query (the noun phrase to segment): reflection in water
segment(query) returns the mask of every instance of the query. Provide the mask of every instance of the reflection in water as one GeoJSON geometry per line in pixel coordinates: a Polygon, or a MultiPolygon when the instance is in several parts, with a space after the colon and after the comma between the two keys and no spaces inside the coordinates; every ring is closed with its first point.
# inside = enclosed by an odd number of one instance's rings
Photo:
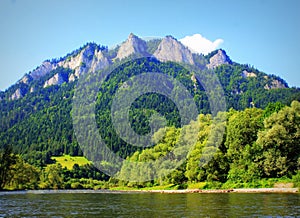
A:
{"type": "Polygon", "coordinates": [[[41,194],[31,193],[18,192],[8,194],[4,193],[0,193],[0,217],[7,216],[30,217],[37,216],[50,217],[48,216],[63,217],[113,217],[192,217],[228,217],[257,216],[289,216],[294,217],[300,215],[299,194],[247,194],[237,193],[215,194],[201,194],[197,193],[191,194],[169,194],[147,193],[107,193],[100,192],[94,193],[39,193],[41,194]]]}

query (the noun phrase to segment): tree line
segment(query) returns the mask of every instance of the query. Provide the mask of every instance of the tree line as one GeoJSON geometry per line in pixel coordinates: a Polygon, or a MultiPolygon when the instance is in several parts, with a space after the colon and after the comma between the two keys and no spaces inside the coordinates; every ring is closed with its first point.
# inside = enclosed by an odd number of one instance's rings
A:
{"type": "MultiPolygon", "coordinates": [[[[232,188],[249,186],[254,187],[261,187],[273,181],[281,180],[294,182],[295,187],[300,185],[300,102],[294,100],[289,107],[279,103],[270,103],[264,110],[257,108],[249,108],[239,111],[232,109],[217,116],[227,116],[224,121],[216,125],[212,122],[213,118],[210,114],[199,114],[197,121],[181,128],[167,127],[165,131],[159,130],[154,136],[165,133],[162,139],[153,147],[135,152],[126,158],[132,161],[142,162],[152,160],[157,160],[161,157],[169,154],[174,149],[174,145],[178,142],[180,133],[184,127],[185,129],[183,138],[190,139],[191,129],[199,128],[196,143],[188,153],[183,164],[169,174],[156,179],[144,182],[129,182],[125,180],[116,180],[107,176],[91,165],[78,166],[76,163],[71,171],[58,164],[52,163],[42,167],[33,166],[22,159],[20,155],[14,154],[11,146],[4,146],[0,153],[0,188],[23,189],[96,188],[107,188],[117,186],[125,186],[138,188],[172,184],[184,189],[189,184],[205,182],[207,188],[232,188]],[[220,140],[220,145],[214,153],[211,159],[202,165],[199,161],[208,154],[204,152],[209,146],[209,137],[213,128],[217,129],[225,126],[225,133],[220,140]]],[[[119,173],[120,178],[134,178],[141,174],[146,175],[151,173],[149,169],[142,169],[128,168],[125,164],[119,173]]]]}

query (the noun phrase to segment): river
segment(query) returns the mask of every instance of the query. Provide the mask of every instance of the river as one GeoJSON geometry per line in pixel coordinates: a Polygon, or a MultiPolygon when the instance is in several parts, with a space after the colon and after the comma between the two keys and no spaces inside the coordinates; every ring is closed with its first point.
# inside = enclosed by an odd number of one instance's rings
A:
{"type": "Polygon", "coordinates": [[[148,193],[134,193],[102,191],[93,192],[91,191],[45,191],[21,192],[0,192],[0,217],[170,217],[250,217],[279,217],[295,217],[300,216],[300,194],[266,193],[236,193],[202,194],[196,193],[174,194],[148,193]]]}

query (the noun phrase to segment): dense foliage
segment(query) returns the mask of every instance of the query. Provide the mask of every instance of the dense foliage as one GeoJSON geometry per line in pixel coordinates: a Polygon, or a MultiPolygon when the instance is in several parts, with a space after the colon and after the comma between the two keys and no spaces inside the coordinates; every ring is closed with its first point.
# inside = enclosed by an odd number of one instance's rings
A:
{"type": "MultiPolygon", "coordinates": [[[[11,149],[7,148],[1,152],[2,161],[0,165],[1,169],[5,166],[6,177],[1,177],[3,186],[16,189],[53,188],[106,188],[116,186],[145,187],[171,184],[183,188],[189,184],[205,182],[215,188],[241,187],[245,184],[256,187],[260,187],[263,180],[285,178],[285,180],[294,182],[295,187],[299,185],[300,165],[300,102],[295,101],[289,106],[285,106],[278,110],[277,103],[271,104],[264,110],[256,108],[252,108],[241,111],[231,110],[218,116],[227,116],[227,121],[214,126],[211,115],[199,115],[197,122],[193,122],[183,128],[190,129],[195,129],[197,124],[199,129],[197,141],[194,147],[189,151],[186,161],[169,175],[146,182],[129,182],[110,179],[90,164],[79,167],[76,163],[71,171],[58,164],[50,164],[43,168],[37,168],[25,162],[18,156],[11,153],[11,149]],[[204,154],[204,150],[208,145],[209,136],[213,128],[217,128],[223,125],[227,127],[221,144],[208,162],[202,165],[198,162],[204,154]]],[[[141,151],[136,151],[132,156],[128,157],[131,161],[144,161],[155,160],[166,155],[172,150],[179,139],[179,135],[182,128],[168,127],[162,140],[155,146],[141,151]]],[[[139,172],[133,168],[128,168],[124,165],[119,175],[128,175],[133,179],[139,172]]],[[[144,169],[144,174],[150,174],[151,169],[144,169]]],[[[189,131],[185,131],[185,137],[189,138],[189,131]]],[[[161,133],[161,129],[154,136],[161,133]]]]}
{"type": "MultiPolygon", "coordinates": [[[[299,132],[299,119],[298,102],[293,103],[291,107],[284,107],[294,100],[300,100],[300,90],[296,88],[270,88],[275,80],[287,85],[282,79],[272,75],[267,75],[248,65],[242,65],[234,63],[217,67],[215,71],[224,89],[228,111],[227,115],[228,119],[226,133],[223,143],[214,157],[207,165],[199,167],[197,163],[211,125],[209,101],[203,88],[198,81],[192,80],[193,72],[189,72],[180,65],[172,62],[162,63],[153,59],[140,59],[133,62],[128,62],[116,68],[99,89],[97,95],[96,116],[99,132],[109,148],[122,157],[145,160],[162,155],[169,149],[175,139],[176,133],[180,127],[180,117],[179,112],[174,103],[164,95],[149,93],[141,96],[135,100],[130,109],[130,122],[136,133],[143,135],[149,132],[149,120],[152,115],[158,112],[166,118],[168,127],[169,137],[174,136],[175,138],[165,138],[163,142],[148,150],[141,150],[123,141],[117,134],[112,126],[110,108],[114,94],[121,88],[125,88],[124,83],[129,78],[145,72],[158,72],[169,75],[182,83],[193,97],[200,114],[199,119],[200,127],[199,138],[194,151],[190,153],[187,162],[173,173],[159,182],[174,183],[178,184],[188,182],[211,181],[227,182],[232,181],[250,181],[256,178],[276,178],[284,176],[290,177],[295,174],[299,168],[299,132]],[[244,71],[253,73],[257,76],[247,77],[242,75],[244,71]]],[[[36,181],[33,186],[25,184],[26,189],[39,187],[50,188],[70,187],[64,185],[71,179],[81,179],[66,170],[59,167],[48,169],[53,162],[50,157],[66,154],[77,156],[83,155],[75,137],[72,120],[72,99],[77,81],[43,88],[43,83],[57,73],[67,77],[74,72],[68,69],[58,68],[38,80],[31,80],[29,84],[17,83],[6,91],[0,93],[0,136],[1,148],[11,144],[14,153],[19,155],[14,164],[15,172],[20,168],[37,176],[30,176],[36,181]],[[28,91],[30,87],[34,87],[34,91],[17,100],[9,100],[9,96],[18,88],[28,91]],[[52,172],[58,171],[63,180],[56,185],[47,180],[56,176],[47,173],[46,169],[52,172]]],[[[17,181],[16,177],[10,184],[14,187],[27,182],[17,181]]],[[[159,40],[152,40],[151,44],[153,49],[158,45],[159,40]]],[[[103,175],[90,177],[90,175],[82,178],[103,179],[103,175]]]]}

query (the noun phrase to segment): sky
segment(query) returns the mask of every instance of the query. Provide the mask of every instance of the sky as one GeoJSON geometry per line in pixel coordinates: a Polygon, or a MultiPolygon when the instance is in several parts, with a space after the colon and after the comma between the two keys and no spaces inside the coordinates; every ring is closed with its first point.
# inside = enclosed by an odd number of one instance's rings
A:
{"type": "Polygon", "coordinates": [[[266,73],[278,75],[287,81],[290,86],[300,87],[300,72],[299,68],[300,58],[300,0],[294,0],[208,0],[204,1],[200,0],[96,0],[0,0],[0,90],[4,90],[17,81],[25,74],[39,66],[44,60],[61,57],[83,45],[88,42],[95,42],[102,45],[112,46],[120,43],[126,39],[131,32],[141,37],[160,37],[171,35],[178,39],[187,40],[194,45],[194,50],[206,53],[213,48],[223,48],[233,61],[244,64],[249,64],[266,73]],[[205,44],[206,48],[201,50],[201,42],[205,44]]]}

